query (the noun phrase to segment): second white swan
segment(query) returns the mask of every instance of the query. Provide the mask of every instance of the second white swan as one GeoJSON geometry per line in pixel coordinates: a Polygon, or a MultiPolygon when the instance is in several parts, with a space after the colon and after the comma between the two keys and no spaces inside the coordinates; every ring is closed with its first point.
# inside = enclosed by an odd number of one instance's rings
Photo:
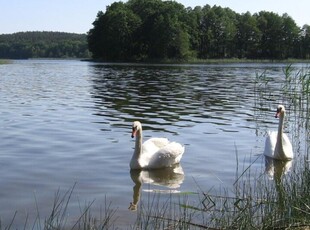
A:
{"type": "Polygon", "coordinates": [[[278,105],[277,110],[275,117],[280,119],[279,120],[278,131],[276,131],[268,132],[268,137],[266,138],[264,154],[265,156],[280,160],[289,160],[293,158],[293,152],[292,145],[288,137],[284,132],[283,134],[283,126],[285,114],[285,109],[283,105],[278,105]]]}
{"type": "Polygon", "coordinates": [[[146,141],[142,144],[142,124],[138,121],[134,121],[132,128],[132,138],[136,137],[135,146],[134,152],[130,162],[130,169],[150,169],[170,167],[180,162],[185,149],[182,145],[176,142],[171,142],[166,138],[151,138],[146,141]]]}

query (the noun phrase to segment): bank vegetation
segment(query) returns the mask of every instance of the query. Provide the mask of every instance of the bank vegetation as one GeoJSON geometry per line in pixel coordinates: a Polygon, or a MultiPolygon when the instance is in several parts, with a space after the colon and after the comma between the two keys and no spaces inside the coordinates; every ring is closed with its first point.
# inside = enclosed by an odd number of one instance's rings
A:
{"type": "Polygon", "coordinates": [[[224,8],[220,6],[210,6],[210,5],[191,7],[186,7],[175,1],[149,0],[130,0],[126,2],[115,2],[107,7],[105,12],[99,11],[91,29],[89,31],[87,36],[89,49],[95,59],[101,59],[107,61],[135,61],[164,60],[223,59],[261,59],[276,60],[292,58],[297,59],[310,59],[310,25],[299,27],[291,16],[287,14],[279,15],[273,12],[263,11],[252,14],[248,12],[240,14],[229,8],[224,8]]]}

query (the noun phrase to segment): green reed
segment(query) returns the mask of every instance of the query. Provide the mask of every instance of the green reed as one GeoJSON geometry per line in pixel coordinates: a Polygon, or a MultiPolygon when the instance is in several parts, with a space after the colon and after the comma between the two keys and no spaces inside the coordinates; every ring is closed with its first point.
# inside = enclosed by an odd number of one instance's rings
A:
{"type": "Polygon", "coordinates": [[[309,101],[310,85],[310,71],[308,68],[304,68],[297,70],[291,65],[288,65],[284,70],[285,79],[285,83],[283,84],[282,88],[288,100],[294,104],[297,105],[301,103],[308,103],[309,101]]]}
{"type": "MultiPolygon", "coordinates": [[[[98,218],[93,216],[91,210],[94,201],[90,203],[85,205],[85,207],[80,207],[80,215],[75,220],[69,219],[70,213],[69,207],[72,197],[73,192],[75,187],[75,185],[63,194],[58,190],[55,195],[54,200],[50,213],[46,218],[42,217],[36,200],[37,214],[34,220],[30,222],[28,214],[27,216],[22,229],[45,230],[62,230],[69,229],[86,230],[113,229],[115,220],[116,220],[115,215],[116,210],[111,208],[111,204],[106,201],[102,216],[98,218]]],[[[12,226],[14,226],[15,219],[17,215],[16,211],[10,223],[6,226],[2,226],[1,220],[0,223],[0,229],[10,230],[11,229],[16,229],[12,226]]]]}
{"type": "Polygon", "coordinates": [[[177,202],[171,196],[164,202],[160,204],[160,194],[155,194],[151,203],[148,199],[146,205],[142,200],[139,208],[139,212],[136,225],[131,229],[298,229],[310,227],[310,177],[309,164],[304,158],[297,162],[298,166],[293,171],[288,174],[278,175],[272,179],[261,175],[254,179],[249,166],[243,171],[242,171],[236,180],[232,189],[222,187],[218,189],[213,188],[206,192],[201,190],[198,195],[194,195],[197,201],[190,200],[188,195],[181,194],[177,195],[175,194],[171,195],[179,198],[177,202]]]}
{"type": "MultiPolygon", "coordinates": [[[[253,176],[251,169],[251,165],[245,166],[240,172],[236,171],[236,179],[232,188],[212,188],[206,192],[200,189],[198,193],[192,192],[177,194],[171,194],[163,197],[163,194],[157,193],[148,196],[146,200],[141,200],[139,204],[136,222],[133,226],[128,226],[128,229],[306,229],[310,227],[310,168],[309,163],[306,158],[301,158],[296,162],[296,166],[290,173],[278,175],[272,179],[263,175],[253,176]]],[[[110,204],[106,204],[103,216],[98,219],[91,215],[91,207],[93,202],[85,206],[81,211],[80,217],[73,223],[68,221],[68,209],[74,187],[62,195],[57,191],[50,216],[43,221],[45,222],[40,222],[41,216],[38,214],[36,221],[32,224],[25,223],[24,229],[83,229],[87,230],[94,229],[117,229],[115,222],[116,210],[111,209],[110,204]]],[[[2,229],[13,229],[11,224],[2,229]]],[[[261,157],[259,155],[253,162],[261,157]]]]}
{"type": "Polygon", "coordinates": [[[11,63],[11,61],[6,59],[0,59],[0,64],[7,64],[11,63]]]}

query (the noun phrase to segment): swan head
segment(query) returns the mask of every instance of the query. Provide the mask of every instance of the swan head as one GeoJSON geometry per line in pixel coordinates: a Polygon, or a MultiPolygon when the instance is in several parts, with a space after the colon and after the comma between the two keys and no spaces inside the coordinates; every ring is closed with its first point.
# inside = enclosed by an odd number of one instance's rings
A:
{"type": "Polygon", "coordinates": [[[277,110],[275,116],[275,118],[279,118],[279,117],[284,115],[285,111],[285,107],[282,105],[278,105],[277,110]]]}
{"type": "Polygon", "coordinates": [[[134,121],[132,127],[132,133],[131,137],[134,138],[135,137],[137,132],[142,130],[142,126],[140,122],[138,121],[134,121]]]}

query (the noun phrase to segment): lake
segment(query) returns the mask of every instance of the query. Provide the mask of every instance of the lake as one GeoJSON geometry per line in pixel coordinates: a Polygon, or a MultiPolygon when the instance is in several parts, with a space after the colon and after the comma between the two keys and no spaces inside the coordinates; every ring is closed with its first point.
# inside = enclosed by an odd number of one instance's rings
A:
{"type": "MultiPolygon", "coordinates": [[[[74,60],[17,60],[10,64],[0,65],[0,141],[0,215],[3,226],[8,226],[17,211],[12,228],[21,228],[28,217],[28,226],[31,226],[38,215],[44,220],[51,212],[55,196],[64,194],[74,187],[68,208],[68,222],[76,220],[80,215],[84,207],[94,202],[91,206],[92,215],[99,217],[107,204],[115,210],[115,226],[128,227],[135,223],[137,212],[128,210],[130,203],[139,198],[141,203],[145,202],[156,192],[162,193],[163,198],[180,193],[206,191],[215,191],[219,187],[231,187],[236,180],[236,171],[238,166],[239,174],[250,165],[253,178],[265,174],[265,160],[262,156],[267,130],[277,130],[278,120],[274,116],[277,105],[282,102],[287,108],[287,116],[285,129],[292,141],[296,157],[307,153],[307,129],[302,125],[307,119],[294,110],[292,103],[283,94],[284,74],[285,64],[267,63],[185,65],[155,65],[92,63],[74,60]],[[145,138],[154,137],[166,137],[185,145],[185,152],[177,170],[161,170],[153,172],[130,172],[129,163],[134,149],[134,141],[131,137],[131,126],[134,119],[142,122],[145,138]],[[139,188],[135,187],[140,178],[145,179],[139,188]],[[264,81],[257,79],[264,74],[264,81]]],[[[296,71],[307,66],[301,63],[293,65],[296,71]]]]}

